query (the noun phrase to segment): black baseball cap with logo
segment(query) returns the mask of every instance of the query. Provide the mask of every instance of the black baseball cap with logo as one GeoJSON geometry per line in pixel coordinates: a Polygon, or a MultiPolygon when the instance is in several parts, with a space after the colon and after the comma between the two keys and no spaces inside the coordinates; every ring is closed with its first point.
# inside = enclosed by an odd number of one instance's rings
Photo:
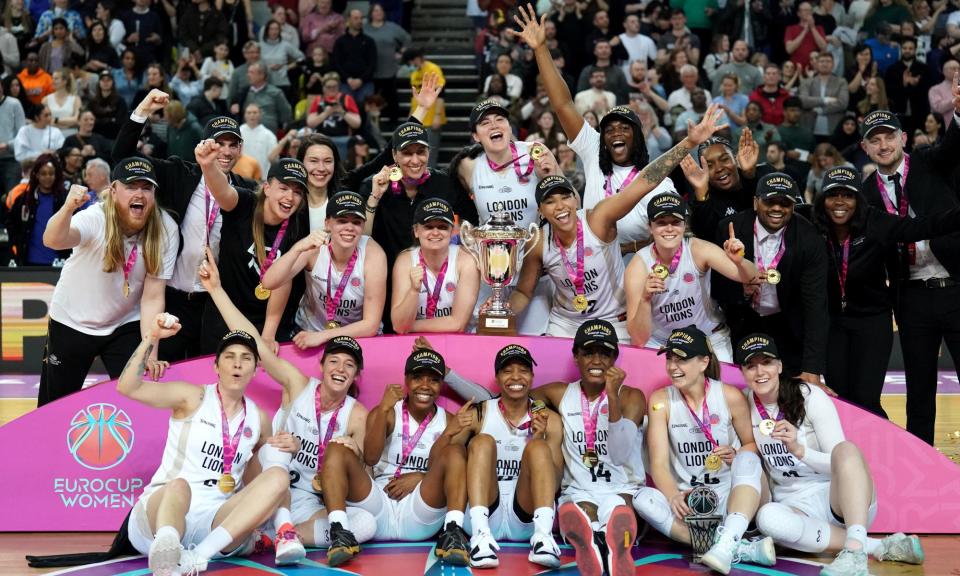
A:
{"type": "Polygon", "coordinates": [[[203,135],[203,139],[216,139],[221,136],[226,135],[232,135],[241,142],[243,141],[239,125],[236,120],[228,116],[217,116],[208,121],[204,128],[203,135]]]}
{"type": "Polygon", "coordinates": [[[339,352],[344,352],[349,354],[355,358],[359,369],[363,369],[363,356],[362,349],[357,341],[353,337],[342,335],[333,338],[326,343],[321,361],[328,355],[339,352]]]}
{"type": "Polygon", "coordinates": [[[219,358],[223,351],[230,345],[237,344],[245,346],[252,352],[258,362],[260,358],[255,338],[248,333],[242,330],[234,330],[226,334],[219,343],[216,350],[216,358],[219,358]]]}
{"type": "Polygon", "coordinates": [[[498,351],[494,361],[495,372],[498,372],[507,365],[513,362],[520,362],[525,364],[531,368],[537,364],[534,360],[528,349],[522,346],[515,344],[510,344],[498,351]]]}
{"type": "Polygon", "coordinates": [[[539,181],[535,190],[535,199],[538,206],[550,195],[554,193],[563,192],[571,193],[577,195],[576,189],[568,179],[562,176],[556,175],[549,175],[539,181]]]}
{"type": "Polygon", "coordinates": [[[300,161],[293,158],[282,158],[271,166],[268,176],[268,180],[272,179],[276,179],[287,184],[299,185],[305,192],[307,189],[307,173],[305,167],[300,161]]]}
{"type": "Polygon", "coordinates": [[[475,130],[477,124],[487,115],[491,113],[496,113],[509,119],[510,116],[508,110],[498,102],[492,99],[488,99],[480,102],[472,108],[469,118],[469,125],[471,132],[475,130]]]}
{"type": "Polygon", "coordinates": [[[119,162],[114,169],[112,176],[113,180],[119,181],[124,184],[129,184],[139,180],[143,180],[152,183],[155,187],[159,186],[153,164],[150,160],[142,157],[130,157],[119,162]]]}
{"type": "Polygon", "coordinates": [[[718,144],[723,146],[729,150],[732,154],[733,150],[731,141],[723,136],[712,136],[700,144],[697,149],[699,157],[702,157],[706,149],[718,144]]]}
{"type": "Polygon", "coordinates": [[[831,190],[840,189],[846,189],[855,192],[860,192],[861,176],[858,170],[850,167],[838,166],[828,169],[824,174],[822,184],[822,193],[826,193],[831,190]]]}
{"type": "Polygon", "coordinates": [[[329,200],[326,207],[326,218],[333,218],[350,215],[357,216],[366,221],[365,201],[361,195],[352,191],[341,191],[334,194],[329,200]]]}
{"type": "Polygon", "coordinates": [[[664,354],[670,352],[681,358],[685,359],[697,356],[706,356],[712,353],[708,338],[705,334],[694,325],[690,325],[686,327],[673,330],[668,339],[665,345],[660,348],[658,355],[664,354]]]}
{"type": "Polygon", "coordinates": [[[410,145],[415,144],[420,144],[429,148],[429,144],[426,130],[422,124],[410,122],[399,125],[394,133],[392,142],[393,146],[396,150],[401,150],[410,145]]]}
{"type": "Polygon", "coordinates": [[[641,123],[639,118],[635,111],[628,107],[622,105],[620,106],[616,106],[608,111],[603,117],[600,122],[601,133],[606,124],[616,119],[625,121],[636,127],[640,127],[641,123]]]}
{"type": "Polygon", "coordinates": [[[775,172],[764,175],[757,184],[755,195],[761,200],[770,200],[774,198],[786,198],[795,203],[797,202],[799,195],[799,191],[796,183],[791,176],[781,172],[775,172]]]}
{"type": "Polygon", "coordinates": [[[651,222],[662,216],[674,216],[682,220],[686,219],[687,213],[687,203],[682,197],[675,193],[669,192],[665,192],[657,195],[647,204],[647,212],[648,220],[651,222]]]}
{"type": "Polygon", "coordinates": [[[575,335],[573,349],[574,353],[585,347],[597,344],[619,353],[619,339],[615,329],[611,323],[605,320],[599,319],[585,321],[578,329],[575,335]]]}
{"type": "Polygon", "coordinates": [[[762,355],[774,359],[779,359],[780,357],[773,338],[766,334],[760,333],[752,333],[740,340],[735,349],[735,362],[740,365],[744,365],[752,358],[758,355],[762,355]]]}
{"type": "Polygon", "coordinates": [[[414,216],[414,222],[418,224],[424,224],[429,221],[434,220],[441,220],[453,226],[454,224],[454,212],[452,206],[445,200],[441,198],[429,198],[420,202],[416,208],[414,216]]]}
{"type": "Polygon", "coordinates": [[[896,131],[902,129],[901,125],[897,116],[893,112],[886,110],[877,110],[867,114],[861,123],[861,134],[864,139],[868,138],[873,131],[883,128],[896,131]]]}
{"type": "Polygon", "coordinates": [[[435,351],[427,349],[416,350],[407,358],[405,366],[405,374],[412,374],[421,370],[429,370],[435,372],[442,378],[446,375],[446,366],[443,357],[435,351]]]}

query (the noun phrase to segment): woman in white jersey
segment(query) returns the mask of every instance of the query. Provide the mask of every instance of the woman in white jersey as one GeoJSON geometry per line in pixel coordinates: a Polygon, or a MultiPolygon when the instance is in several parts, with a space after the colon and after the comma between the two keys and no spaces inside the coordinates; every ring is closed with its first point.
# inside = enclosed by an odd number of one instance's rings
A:
{"type": "Polygon", "coordinates": [[[215,556],[247,553],[252,535],[257,526],[269,518],[287,491],[288,478],[284,462],[296,448],[296,441],[289,436],[272,438],[269,418],[245,393],[258,365],[257,344],[250,334],[241,331],[229,332],[219,343],[215,357],[216,383],[200,386],[180,381],[158,383],[143,380],[145,361],[162,338],[175,335],[181,325],[173,315],[161,313],[154,316],[142,342],[131,357],[116,386],[121,394],[152,407],[171,411],[169,429],[160,466],[142,493],[129,518],[128,535],[131,543],[140,553],[148,555],[149,568],[154,575],[193,574],[206,570],[208,561],[215,556]],[[254,452],[259,449],[262,471],[254,478],[248,467],[254,452]]]}
{"type": "Polygon", "coordinates": [[[355,192],[344,191],[335,193],[326,205],[325,229],[315,231],[299,241],[270,267],[263,279],[263,286],[271,290],[291,281],[306,268],[306,291],[297,311],[295,320],[297,328],[292,340],[301,350],[320,346],[336,336],[366,337],[375,335],[379,332],[386,292],[387,270],[385,253],[376,242],[361,232],[366,218],[363,198],[355,192]]]}
{"type": "Polygon", "coordinates": [[[728,327],[724,325],[722,316],[710,296],[710,271],[714,270],[735,281],[749,283],[757,276],[756,266],[743,258],[743,245],[734,235],[731,223],[730,236],[721,249],[709,241],[686,237],[687,202],[676,194],[664,193],[653,197],[647,207],[654,243],[641,249],[639,257],[632,260],[625,273],[628,318],[627,327],[633,344],[658,349],[662,347],[672,330],[692,324],[711,336],[712,348],[721,361],[732,362],[732,349],[728,327]]]}
{"type": "MultiPolygon", "coordinates": [[[[360,456],[368,410],[354,399],[357,391],[356,381],[363,364],[362,351],[358,343],[350,336],[337,336],[327,342],[320,360],[321,378],[309,377],[292,364],[279,358],[259,335],[254,335],[264,369],[282,388],[281,406],[272,422],[274,430],[292,434],[299,441],[299,448],[286,466],[290,473],[290,491],[281,501],[273,518],[276,534],[275,547],[277,564],[295,564],[305,556],[303,541],[314,547],[328,546],[330,542],[327,514],[322,501],[322,486],[319,479],[327,446],[332,442],[346,446],[360,456]]],[[[229,328],[256,334],[254,326],[230,300],[220,283],[219,272],[211,259],[201,265],[200,280],[229,328]]],[[[373,537],[373,517],[361,510],[352,511],[360,543],[373,537]]]]}
{"type": "Polygon", "coordinates": [[[449,203],[439,198],[427,198],[417,206],[414,217],[413,233],[417,245],[401,253],[394,264],[391,316],[394,330],[400,334],[411,332],[463,332],[472,318],[479,289],[479,271],[473,258],[461,250],[459,246],[451,243],[455,212],[449,203]]]}
{"type": "Polygon", "coordinates": [[[797,379],[781,380],[782,363],[772,337],[756,333],[747,336],[737,344],[736,355],[749,390],[747,394],[754,434],[769,481],[772,501],[760,508],[756,518],[759,529],[781,545],[805,552],[838,552],[837,558],[820,572],[825,576],[863,575],[868,573],[867,556],[871,555],[877,560],[922,564],[924,557],[919,538],[898,533],[881,539],[867,538],[867,529],[877,513],[877,496],[869,468],[859,449],[845,438],[835,406],[826,393],[797,379]]]}
{"type": "Polygon", "coordinates": [[[571,337],[582,323],[588,320],[603,319],[614,325],[622,342],[628,342],[626,297],[624,291],[624,267],[617,241],[618,222],[650,191],[654,189],[679,163],[690,151],[721,127],[715,123],[722,112],[717,106],[711,106],[699,124],[689,126],[688,136],[673,148],[646,166],[624,190],[603,200],[592,209],[579,209],[579,198],[571,183],[563,176],[549,176],[541,180],[537,187],[536,196],[540,213],[546,222],[541,239],[525,258],[517,288],[510,297],[510,304],[514,312],[520,313],[529,301],[542,270],[554,280],[554,299],[547,335],[571,337]]]}
{"type": "Polygon", "coordinates": [[[746,400],[739,389],[719,381],[720,365],[706,335],[693,325],[672,332],[659,353],[666,353],[666,372],[672,384],[654,391],[649,400],[647,439],[651,475],[657,488],[644,487],[637,491],[633,503],[637,513],[662,534],[680,542],[691,543],[691,537],[683,517],[693,514],[686,498],[694,487],[707,486],[718,496],[716,514],[726,516],[714,544],[703,557],[702,563],[727,575],[734,560],[773,566],[775,562],[773,539],[750,542],[741,539],[760,502],[762,467],[754,442],[746,400]]]}

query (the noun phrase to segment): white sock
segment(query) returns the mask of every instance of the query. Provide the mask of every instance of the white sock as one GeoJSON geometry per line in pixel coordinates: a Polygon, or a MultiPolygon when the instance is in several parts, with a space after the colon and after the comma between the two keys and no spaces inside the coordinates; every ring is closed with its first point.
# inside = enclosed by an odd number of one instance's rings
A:
{"type": "Polygon", "coordinates": [[[199,557],[208,560],[221,553],[234,539],[227,530],[221,526],[215,529],[197,545],[195,551],[199,557]]]}
{"type": "Polygon", "coordinates": [[[276,511],[273,518],[274,526],[277,530],[285,524],[292,523],[290,510],[285,507],[279,507],[276,511]]]}
{"type": "Polygon", "coordinates": [[[729,537],[735,542],[739,542],[748,526],[749,522],[745,516],[739,513],[734,512],[727,515],[723,523],[724,529],[724,536],[729,537]]]}
{"type": "Polygon", "coordinates": [[[326,547],[330,545],[330,536],[329,534],[330,522],[328,518],[321,518],[313,522],[313,541],[312,545],[315,547],[326,547]]]}
{"type": "Polygon", "coordinates": [[[168,533],[173,535],[177,541],[181,541],[181,537],[178,530],[175,527],[167,525],[169,526],[163,526],[158,529],[155,535],[155,538],[159,538],[160,536],[168,533]]]}
{"type": "Polygon", "coordinates": [[[454,522],[457,526],[462,527],[464,518],[464,514],[463,511],[455,510],[449,510],[446,514],[444,521],[444,527],[451,522],[454,522]]]}
{"type": "Polygon", "coordinates": [[[533,521],[535,532],[546,534],[552,534],[555,516],[555,510],[551,507],[542,507],[534,510],[533,521]]]}
{"type": "Polygon", "coordinates": [[[343,510],[335,510],[329,512],[328,515],[329,522],[332,526],[333,523],[338,523],[346,530],[350,531],[350,526],[346,512],[343,510]]]}
{"type": "Polygon", "coordinates": [[[882,540],[880,539],[867,537],[866,539],[865,552],[869,555],[873,556],[879,551],[882,545],[882,540]]]}
{"type": "Polygon", "coordinates": [[[867,535],[866,528],[862,525],[847,525],[845,547],[852,550],[864,550],[866,547],[867,535]]]}
{"type": "Polygon", "coordinates": [[[476,535],[482,532],[489,532],[489,508],[485,506],[474,506],[470,508],[470,517],[473,534],[476,535]]]}

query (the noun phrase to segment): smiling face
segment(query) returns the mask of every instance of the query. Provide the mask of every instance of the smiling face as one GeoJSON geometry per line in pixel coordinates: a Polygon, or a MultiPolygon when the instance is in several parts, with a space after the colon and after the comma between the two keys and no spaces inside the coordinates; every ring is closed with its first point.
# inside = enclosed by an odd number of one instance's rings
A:
{"type": "Polygon", "coordinates": [[[404,177],[415,179],[422,176],[427,167],[429,158],[429,150],[425,145],[414,143],[406,146],[401,150],[395,150],[393,154],[395,163],[400,167],[404,177]]]}
{"type": "Polygon", "coordinates": [[[754,207],[758,218],[762,226],[772,233],[784,228],[789,222],[792,217],[794,210],[794,202],[786,198],[777,196],[767,200],[754,199],[754,207]]]}
{"type": "Polygon", "coordinates": [[[303,158],[303,162],[307,171],[308,179],[308,183],[312,188],[325,189],[329,183],[335,171],[335,164],[334,153],[332,149],[326,145],[322,144],[313,144],[306,151],[303,158]]]}
{"type": "Polygon", "coordinates": [[[242,154],[242,143],[233,135],[225,134],[218,137],[215,141],[220,145],[217,155],[217,163],[223,173],[226,174],[230,172],[236,164],[242,154]]]}
{"type": "Polygon", "coordinates": [[[714,144],[706,149],[702,156],[708,172],[709,182],[711,186],[723,191],[732,190],[740,185],[738,168],[734,157],[729,149],[725,146],[721,144],[714,144]]]}
{"type": "Polygon", "coordinates": [[[37,183],[41,192],[46,193],[51,192],[56,180],[56,170],[53,164],[48,163],[40,167],[37,173],[37,183]]]}
{"type": "Polygon", "coordinates": [[[740,368],[746,384],[755,394],[767,396],[769,395],[776,396],[779,390],[779,378],[782,371],[782,361],[759,354],[754,356],[740,368]]]}
{"type": "Polygon", "coordinates": [[[844,226],[852,219],[857,207],[857,199],[856,195],[853,191],[841,188],[830,190],[824,198],[824,209],[827,216],[834,225],[840,226],[844,226]]]}
{"type": "Polygon", "coordinates": [[[359,242],[360,238],[363,233],[364,220],[357,216],[353,215],[346,215],[326,219],[326,226],[330,233],[331,242],[333,246],[348,249],[353,249],[359,242]]]}
{"type": "Polygon", "coordinates": [[[502,367],[496,374],[496,380],[502,395],[508,399],[519,400],[527,397],[533,382],[533,369],[523,361],[513,361],[502,367]]]}
{"type": "Polygon", "coordinates": [[[122,229],[128,234],[133,234],[142,230],[146,224],[150,215],[155,208],[155,186],[150,182],[143,180],[139,180],[126,184],[116,180],[111,188],[111,192],[121,224],[122,229]]]}
{"type": "Polygon", "coordinates": [[[673,386],[683,391],[688,389],[704,381],[704,373],[709,365],[710,361],[709,357],[705,356],[696,356],[689,358],[682,358],[672,352],[667,352],[665,366],[667,375],[670,379],[673,386]]]}
{"type": "Polygon", "coordinates": [[[604,123],[602,135],[604,145],[610,153],[612,161],[618,165],[627,165],[630,161],[633,152],[634,134],[635,127],[630,123],[617,119],[613,119],[604,123]]]}
{"type": "Polygon", "coordinates": [[[657,218],[650,223],[650,231],[658,249],[666,251],[676,250],[681,245],[685,229],[685,221],[673,215],[665,215],[657,218]]]}
{"type": "Polygon", "coordinates": [[[421,224],[414,224],[413,230],[414,236],[422,249],[432,251],[443,251],[447,250],[450,244],[452,233],[452,227],[448,222],[438,219],[434,219],[421,224]]]}
{"type": "Polygon", "coordinates": [[[266,212],[281,220],[285,220],[295,213],[304,199],[304,191],[296,185],[290,185],[274,178],[268,181],[263,188],[263,192],[266,197],[264,207],[266,212]]]}
{"type": "Polygon", "coordinates": [[[570,231],[575,229],[577,219],[576,212],[579,207],[579,200],[576,194],[565,190],[561,190],[545,197],[539,206],[540,213],[551,225],[559,230],[570,231]]]}
{"type": "Polygon", "coordinates": [[[487,153],[499,153],[507,149],[510,143],[511,129],[508,118],[497,112],[490,112],[481,118],[474,128],[474,140],[479,143],[487,153]]]}
{"type": "Polygon", "coordinates": [[[605,382],[605,376],[608,369],[615,364],[616,356],[615,352],[602,344],[590,344],[590,345],[578,348],[574,355],[574,359],[580,374],[582,383],[592,387],[603,386],[605,382]]]}
{"type": "Polygon", "coordinates": [[[333,352],[324,356],[321,363],[323,377],[321,382],[321,386],[331,391],[336,399],[345,397],[354,383],[359,372],[359,368],[355,358],[347,352],[333,352]]]}
{"type": "Polygon", "coordinates": [[[248,347],[241,344],[231,344],[224,349],[215,360],[215,367],[218,377],[218,382],[222,389],[238,392],[243,392],[252,379],[257,367],[256,357],[248,347]]]}
{"type": "Polygon", "coordinates": [[[432,409],[436,400],[439,395],[442,383],[442,379],[437,373],[432,370],[426,369],[421,369],[405,375],[404,384],[408,393],[407,400],[409,406],[418,408],[423,411],[428,411],[432,409]]]}

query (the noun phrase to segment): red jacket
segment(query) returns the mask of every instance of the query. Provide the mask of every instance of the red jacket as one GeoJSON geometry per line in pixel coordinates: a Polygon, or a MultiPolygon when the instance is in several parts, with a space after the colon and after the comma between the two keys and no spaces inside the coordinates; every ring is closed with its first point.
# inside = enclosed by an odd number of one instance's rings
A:
{"type": "Polygon", "coordinates": [[[762,108],[762,121],[779,127],[782,123],[784,119],[784,103],[791,95],[781,87],[772,99],[769,94],[763,92],[763,85],[756,88],[749,96],[749,100],[757,103],[762,108]]]}

